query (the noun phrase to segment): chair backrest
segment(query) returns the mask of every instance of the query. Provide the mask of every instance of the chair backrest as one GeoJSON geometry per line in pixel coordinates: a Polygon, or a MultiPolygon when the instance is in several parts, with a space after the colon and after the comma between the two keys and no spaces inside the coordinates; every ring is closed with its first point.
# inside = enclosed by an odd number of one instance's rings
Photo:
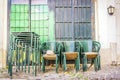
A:
{"type": "Polygon", "coordinates": [[[57,52],[59,47],[59,43],[55,42],[45,42],[41,44],[41,49],[43,54],[45,54],[47,50],[51,50],[55,52],[56,53],[57,52]]]}
{"type": "Polygon", "coordinates": [[[75,42],[73,41],[65,41],[64,43],[63,41],[64,52],[74,52],[75,50],[75,42]]]}
{"type": "Polygon", "coordinates": [[[97,41],[93,41],[93,52],[99,52],[100,48],[101,48],[101,44],[97,41]]]}
{"type": "Polygon", "coordinates": [[[92,46],[93,48],[92,44],[92,40],[82,40],[84,41],[80,41],[82,50],[82,52],[92,52],[92,46]]]}
{"type": "Polygon", "coordinates": [[[57,43],[55,42],[47,42],[48,48],[49,50],[56,51],[57,45],[57,43]]]}

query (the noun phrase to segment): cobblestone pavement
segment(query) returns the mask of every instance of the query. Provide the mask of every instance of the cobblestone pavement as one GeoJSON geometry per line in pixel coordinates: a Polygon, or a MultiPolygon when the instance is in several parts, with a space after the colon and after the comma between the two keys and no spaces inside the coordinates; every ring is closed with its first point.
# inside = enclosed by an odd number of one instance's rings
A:
{"type": "MultiPolygon", "coordinates": [[[[12,77],[13,79],[12,80],[120,80],[120,65],[114,66],[109,65],[106,65],[102,66],[101,70],[100,70],[96,72],[94,71],[94,67],[91,67],[88,71],[84,72],[81,70],[77,72],[75,71],[73,66],[68,66],[67,71],[65,72],[63,72],[61,68],[59,68],[59,72],[57,74],[55,71],[55,67],[48,67],[46,68],[46,72],[44,73],[40,72],[42,71],[38,72],[37,71],[37,76],[33,76],[32,73],[28,73],[30,74],[21,71],[17,72],[13,72],[13,77],[12,77]]],[[[11,80],[9,76],[6,69],[0,69],[0,80],[11,80]]]]}

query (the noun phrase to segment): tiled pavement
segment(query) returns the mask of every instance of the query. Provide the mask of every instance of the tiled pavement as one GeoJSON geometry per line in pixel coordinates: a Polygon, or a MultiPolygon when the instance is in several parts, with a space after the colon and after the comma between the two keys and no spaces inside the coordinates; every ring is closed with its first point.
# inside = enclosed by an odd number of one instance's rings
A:
{"type": "MultiPolygon", "coordinates": [[[[55,73],[55,67],[49,68],[51,67],[46,68],[46,72],[44,73],[40,72],[36,75],[38,76],[33,76],[32,73],[30,74],[27,73],[27,74],[21,71],[19,72],[14,72],[13,75],[13,79],[11,80],[116,80],[120,80],[120,66],[118,65],[119,66],[104,65],[100,71],[95,72],[93,67],[91,67],[88,71],[84,72],[81,71],[83,70],[81,70],[76,73],[73,67],[69,67],[68,65],[68,70],[65,72],[64,72],[60,69],[59,68],[59,73],[55,73]]],[[[0,80],[10,80],[12,79],[10,79],[6,69],[0,69],[0,80]]]]}

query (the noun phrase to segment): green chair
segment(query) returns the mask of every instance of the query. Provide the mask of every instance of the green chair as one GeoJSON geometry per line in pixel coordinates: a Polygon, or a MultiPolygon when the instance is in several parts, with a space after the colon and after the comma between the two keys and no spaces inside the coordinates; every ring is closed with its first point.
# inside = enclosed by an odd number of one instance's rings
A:
{"type": "Polygon", "coordinates": [[[42,43],[40,48],[42,55],[42,71],[45,72],[45,69],[46,61],[55,61],[56,67],[56,72],[58,72],[59,60],[60,62],[59,58],[60,60],[60,50],[61,46],[60,43],[56,42],[46,42],[42,43]],[[53,52],[52,54],[50,53],[53,52]],[[54,54],[53,55],[53,53],[54,53],[54,54]]]}
{"type": "Polygon", "coordinates": [[[81,52],[80,57],[82,60],[83,67],[83,71],[87,71],[88,67],[87,64],[90,60],[91,64],[89,67],[90,68],[94,63],[94,67],[95,71],[97,71],[101,69],[100,60],[100,56],[99,51],[101,46],[99,42],[90,40],[82,40],[84,41],[80,41],[81,47],[81,52]]]}
{"type": "Polygon", "coordinates": [[[74,42],[76,41],[66,41],[64,42],[63,43],[63,52],[62,50],[63,60],[62,58],[63,62],[62,60],[63,66],[63,70],[66,71],[67,69],[66,62],[69,61],[74,60],[75,62],[75,68],[77,72],[80,68],[80,60],[79,55],[80,49],[80,45],[78,45],[79,43],[74,42]],[[79,48],[78,49],[78,47],[79,47],[79,48]]]}

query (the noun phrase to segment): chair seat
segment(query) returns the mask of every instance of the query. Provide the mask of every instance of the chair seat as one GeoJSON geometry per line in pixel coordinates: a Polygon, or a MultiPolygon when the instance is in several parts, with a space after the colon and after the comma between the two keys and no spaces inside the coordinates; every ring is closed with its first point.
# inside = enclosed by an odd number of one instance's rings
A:
{"type": "Polygon", "coordinates": [[[55,54],[45,54],[43,55],[44,59],[49,60],[56,60],[56,56],[58,55],[55,54]]]}
{"type": "Polygon", "coordinates": [[[94,58],[99,54],[97,52],[84,52],[84,54],[88,57],[86,58],[92,59],[90,58],[94,58]]]}
{"type": "Polygon", "coordinates": [[[64,53],[66,56],[66,60],[75,60],[78,56],[78,52],[64,52],[64,53]]]}

